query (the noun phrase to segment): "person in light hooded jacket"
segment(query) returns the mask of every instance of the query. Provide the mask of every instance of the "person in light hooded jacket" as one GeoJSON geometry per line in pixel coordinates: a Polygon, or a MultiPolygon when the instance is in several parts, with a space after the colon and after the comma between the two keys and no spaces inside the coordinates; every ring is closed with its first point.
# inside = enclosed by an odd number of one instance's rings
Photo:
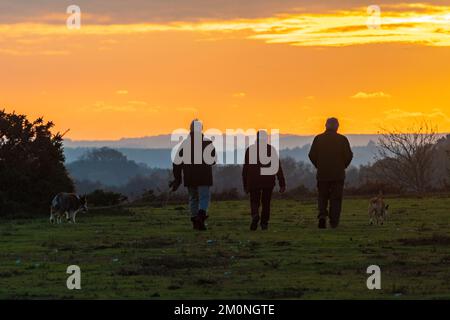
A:
{"type": "Polygon", "coordinates": [[[210,188],[213,184],[212,166],[216,163],[216,152],[211,140],[207,139],[203,134],[203,125],[197,118],[191,122],[189,136],[182,142],[176,154],[173,164],[173,169],[174,181],[170,184],[172,191],[176,191],[183,181],[185,187],[187,187],[189,195],[189,203],[191,214],[191,220],[194,230],[206,230],[205,222],[208,217],[208,209],[210,202],[210,188]]]}

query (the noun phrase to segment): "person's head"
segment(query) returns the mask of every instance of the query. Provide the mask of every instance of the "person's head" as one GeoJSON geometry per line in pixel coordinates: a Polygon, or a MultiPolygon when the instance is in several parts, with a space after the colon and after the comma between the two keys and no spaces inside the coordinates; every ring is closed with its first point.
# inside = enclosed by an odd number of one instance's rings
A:
{"type": "Polygon", "coordinates": [[[203,129],[203,125],[201,121],[197,119],[195,119],[191,122],[190,127],[190,132],[193,133],[201,133],[203,129]]]}
{"type": "Polygon", "coordinates": [[[268,134],[266,130],[258,130],[257,135],[257,141],[261,142],[262,143],[268,143],[268,134]]]}
{"type": "Polygon", "coordinates": [[[339,127],[339,122],[337,118],[331,117],[333,118],[328,118],[325,125],[327,131],[337,131],[339,127]]]}

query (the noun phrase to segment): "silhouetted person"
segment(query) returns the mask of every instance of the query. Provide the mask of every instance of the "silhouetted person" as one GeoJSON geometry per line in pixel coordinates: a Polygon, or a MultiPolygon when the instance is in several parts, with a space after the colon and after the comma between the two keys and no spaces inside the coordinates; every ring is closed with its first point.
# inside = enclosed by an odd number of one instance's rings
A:
{"type": "Polygon", "coordinates": [[[329,118],[326,123],[326,131],[315,137],[309,153],[310,160],[317,169],[318,205],[319,213],[318,217],[319,221],[319,228],[326,228],[326,219],[329,215],[330,226],[334,228],[338,227],[342,205],[343,189],[345,177],[345,170],[351,162],[353,155],[348,139],[344,136],[337,133],[339,123],[336,118],[329,118]]]}
{"type": "Polygon", "coordinates": [[[208,217],[207,212],[210,201],[210,188],[213,184],[212,167],[216,161],[216,153],[212,141],[203,136],[202,131],[203,127],[201,122],[196,119],[191,123],[189,136],[183,141],[178,150],[173,163],[173,174],[175,179],[171,184],[172,190],[176,191],[183,180],[184,186],[188,188],[189,198],[189,202],[191,213],[191,221],[195,230],[206,230],[205,221],[208,217]]]}
{"type": "Polygon", "coordinates": [[[270,206],[273,189],[275,186],[275,176],[278,180],[281,194],[285,191],[285,181],[281,165],[278,154],[274,147],[268,143],[267,132],[262,130],[257,132],[257,139],[256,143],[248,147],[245,154],[245,160],[242,173],[243,183],[245,192],[250,194],[251,214],[252,220],[250,228],[253,231],[257,229],[258,223],[261,219],[261,229],[267,230],[270,217],[270,206]],[[261,218],[259,212],[260,204],[262,205],[261,218]],[[261,157],[260,149],[263,152],[261,157]]]}

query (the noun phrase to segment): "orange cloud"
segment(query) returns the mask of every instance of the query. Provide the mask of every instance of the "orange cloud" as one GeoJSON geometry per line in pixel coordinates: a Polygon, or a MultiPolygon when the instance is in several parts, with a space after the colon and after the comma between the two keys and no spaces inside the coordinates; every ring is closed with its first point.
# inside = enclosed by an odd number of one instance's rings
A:
{"type": "Polygon", "coordinates": [[[388,94],[380,91],[381,92],[373,92],[369,93],[363,92],[359,92],[352,96],[351,97],[351,98],[356,99],[362,99],[381,98],[389,98],[392,96],[388,94]]]}
{"type": "MultiPolygon", "coordinates": [[[[61,36],[66,37],[72,34],[109,36],[157,32],[192,32],[197,33],[202,37],[216,41],[231,34],[238,38],[261,40],[270,43],[283,43],[298,46],[344,46],[377,43],[412,43],[431,46],[450,46],[450,6],[439,6],[438,5],[420,4],[406,4],[386,5],[381,7],[380,28],[373,29],[367,27],[368,19],[366,8],[356,8],[351,10],[328,13],[299,13],[278,15],[266,18],[193,22],[174,22],[161,24],[149,23],[125,24],[83,23],[80,30],[68,30],[64,25],[27,23],[9,24],[0,24],[0,39],[5,38],[13,39],[34,36],[61,36]],[[213,38],[210,34],[216,34],[213,38]]],[[[98,20],[103,22],[108,20],[98,20]]]]}
{"type": "Polygon", "coordinates": [[[385,111],[386,119],[391,120],[402,120],[400,119],[407,120],[413,118],[422,118],[427,119],[440,118],[447,122],[450,122],[450,117],[445,113],[441,110],[437,108],[430,111],[432,112],[410,111],[406,111],[401,109],[395,108],[397,109],[393,109],[385,111]]]}

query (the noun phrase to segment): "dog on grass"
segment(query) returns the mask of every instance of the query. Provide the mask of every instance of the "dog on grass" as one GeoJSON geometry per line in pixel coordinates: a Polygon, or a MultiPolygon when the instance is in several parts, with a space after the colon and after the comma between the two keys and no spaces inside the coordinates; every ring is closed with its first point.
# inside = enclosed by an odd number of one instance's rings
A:
{"type": "Polygon", "coordinates": [[[86,196],[81,197],[73,193],[59,193],[53,198],[50,209],[50,223],[56,223],[60,224],[64,215],[65,215],[68,222],[76,223],[76,217],[77,213],[84,212],[84,213],[88,211],[87,202],[86,196]]]}
{"type": "Polygon", "coordinates": [[[389,205],[384,202],[383,196],[381,192],[380,192],[378,196],[371,199],[370,199],[368,208],[369,222],[371,225],[375,222],[382,225],[386,219],[388,214],[389,205]]]}

